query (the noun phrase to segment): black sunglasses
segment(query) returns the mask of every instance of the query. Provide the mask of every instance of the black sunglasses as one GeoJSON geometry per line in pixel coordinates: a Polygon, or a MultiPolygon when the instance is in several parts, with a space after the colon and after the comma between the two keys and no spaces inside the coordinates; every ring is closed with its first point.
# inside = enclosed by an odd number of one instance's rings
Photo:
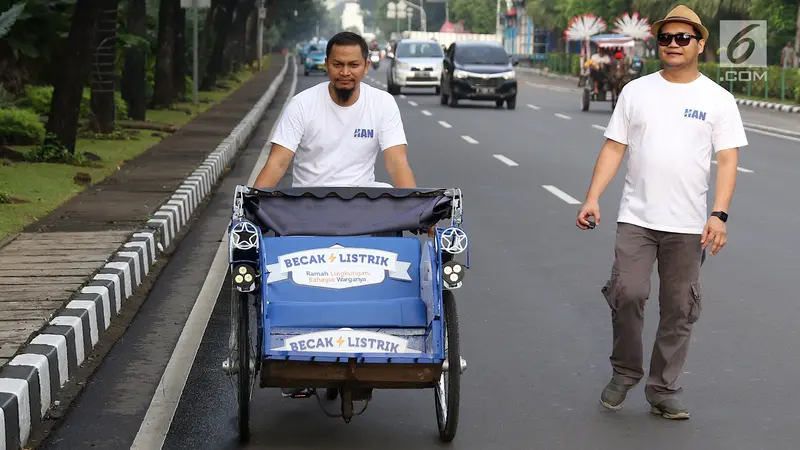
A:
{"type": "Polygon", "coordinates": [[[691,41],[692,37],[699,41],[703,36],[698,36],[687,33],[678,33],[674,34],[664,33],[659,33],[657,37],[658,45],[663,46],[669,46],[674,37],[676,43],[680,46],[683,47],[687,46],[691,41]]]}

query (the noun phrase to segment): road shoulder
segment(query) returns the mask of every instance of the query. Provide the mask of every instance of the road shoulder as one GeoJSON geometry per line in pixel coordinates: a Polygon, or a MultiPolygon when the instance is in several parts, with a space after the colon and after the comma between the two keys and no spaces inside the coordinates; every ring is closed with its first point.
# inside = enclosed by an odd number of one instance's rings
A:
{"type": "Polygon", "coordinates": [[[41,433],[59,420],[71,399],[81,391],[83,382],[100,364],[103,355],[125,331],[118,326],[124,316],[133,317],[154,280],[216,185],[251,137],[282,82],[293,59],[276,55],[267,69],[254,77],[218,105],[197,117],[179,131],[125,165],[113,175],[77,196],[39,222],[30,226],[0,249],[0,305],[14,304],[17,310],[0,309],[0,408],[0,449],[17,449],[35,442],[41,433]],[[39,273],[34,284],[22,279],[20,270],[39,273]]]}

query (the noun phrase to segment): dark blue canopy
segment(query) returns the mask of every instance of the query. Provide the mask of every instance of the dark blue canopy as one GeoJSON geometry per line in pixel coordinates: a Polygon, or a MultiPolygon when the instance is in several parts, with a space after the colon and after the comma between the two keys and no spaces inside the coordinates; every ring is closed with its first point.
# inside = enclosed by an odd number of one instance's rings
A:
{"type": "Polygon", "coordinates": [[[373,187],[315,187],[311,188],[252,189],[244,195],[243,208],[247,219],[261,227],[262,233],[273,232],[282,236],[352,236],[409,231],[417,233],[426,230],[440,221],[451,217],[453,199],[445,189],[408,189],[373,187]]]}

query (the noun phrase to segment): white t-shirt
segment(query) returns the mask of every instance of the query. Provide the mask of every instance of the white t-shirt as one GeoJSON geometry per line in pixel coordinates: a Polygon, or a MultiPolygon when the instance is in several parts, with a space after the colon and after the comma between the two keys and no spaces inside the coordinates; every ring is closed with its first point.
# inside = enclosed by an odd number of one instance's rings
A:
{"type": "Polygon", "coordinates": [[[623,88],[605,133],[605,137],[627,145],[628,153],[627,173],[617,221],[661,231],[694,234],[701,234],[708,217],[707,200],[712,152],[744,146],[748,144],[735,97],[727,91],[703,75],[691,83],[672,83],[663,78],[660,71],[631,81],[623,88]]]}
{"type": "Polygon", "coordinates": [[[394,97],[387,92],[375,88],[364,83],[360,83],[360,94],[356,103],[348,107],[340,107],[331,98],[328,89],[329,82],[325,81],[302,92],[292,98],[281,117],[271,141],[296,153],[293,162],[293,186],[365,186],[375,183],[374,166],[378,154],[389,147],[407,144],[400,112],[394,97]]]}

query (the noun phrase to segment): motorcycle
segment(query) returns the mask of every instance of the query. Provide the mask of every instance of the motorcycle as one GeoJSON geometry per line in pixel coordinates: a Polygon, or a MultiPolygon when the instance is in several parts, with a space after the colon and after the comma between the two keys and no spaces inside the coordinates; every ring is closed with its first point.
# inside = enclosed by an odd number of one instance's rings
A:
{"type": "Polygon", "coordinates": [[[379,68],[380,59],[380,55],[376,52],[373,52],[370,56],[370,62],[373,68],[376,70],[379,68]]]}

